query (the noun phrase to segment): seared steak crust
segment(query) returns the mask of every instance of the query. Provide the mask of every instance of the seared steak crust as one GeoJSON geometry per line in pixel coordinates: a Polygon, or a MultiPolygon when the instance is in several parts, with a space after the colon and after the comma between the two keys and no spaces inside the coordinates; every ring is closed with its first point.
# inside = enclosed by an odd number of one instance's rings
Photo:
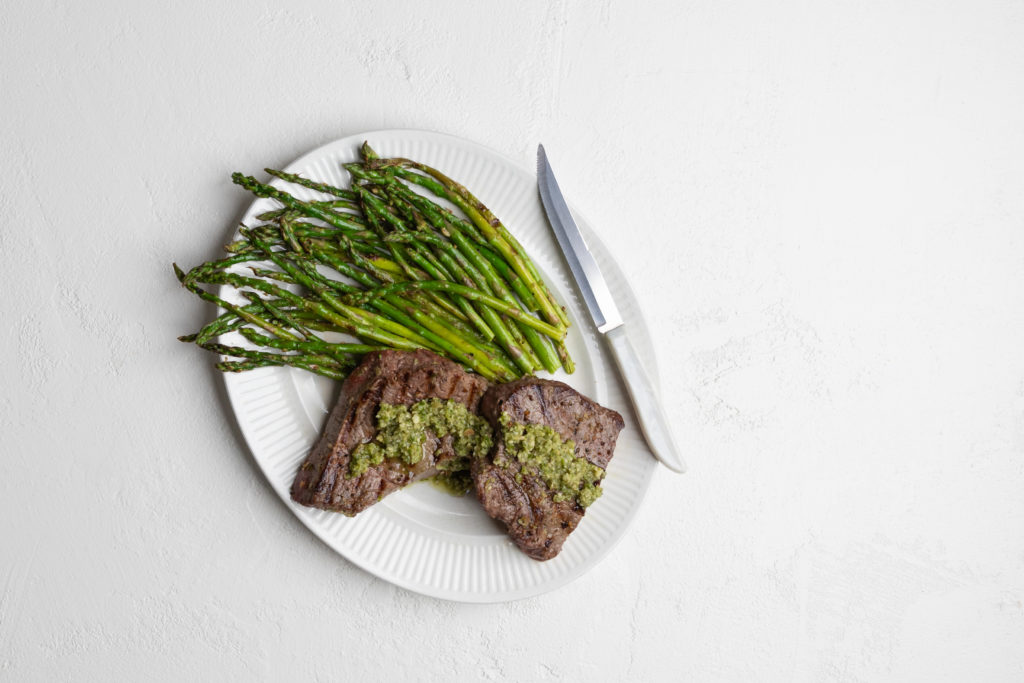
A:
{"type": "Polygon", "coordinates": [[[480,402],[480,412],[491,424],[495,433],[494,446],[487,458],[474,458],[471,465],[475,491],[488,514],[505,525],[509,535],[520,549],[535,560],[548,560],[559,553],[566,538],[577,526],[586,511],[574,500],[555,502],[551,491],[539,476],[523,470],[523,466],[513,457],[505,458],[500,417],[504,412],[515,423],[547,425],[564,439],[576,442],[575,455],[605,470],[612,457],[617,437],[624,425],[623,417],[615,411],[603,407],[561,382],[529,377],[511,382],[493,386],[480,402]],[[507,467],[494,464],[496,460],[507,463],[507,467]]]}
{"type": "Polygon", "coordinates": [[[304,505],[354,515],[407,484],[437,474],[437,465],[454,457],[451,435],[440,439],[431,435],[425,448],[423,458],[414,465],[386,461],[355,477],[348,478],[350,454],[358,445],[372,440],[376,434],[376,417],[379,404],[409,405],[429,398],[450,399],[463,403],[472,412],[476,412],[481,398],[489,385],[483,378],[467,373],[457,364],[426,350],[408,351],[385,350],[368,354],[363,361],[344,381],[340,394],[318,441],[299,469],[291,489],[292,500],[304,505]]]}

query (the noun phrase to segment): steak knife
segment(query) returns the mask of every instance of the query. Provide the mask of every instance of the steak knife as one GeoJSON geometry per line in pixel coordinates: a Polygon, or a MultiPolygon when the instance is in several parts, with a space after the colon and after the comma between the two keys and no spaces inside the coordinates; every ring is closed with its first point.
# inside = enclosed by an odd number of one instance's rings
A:
{"type": "Polygon", "coordinates": [[[598,331],[604,338],[626,387],[646,441],[653,455],[670,470],[681,473],[687,469],[674,442],[669,424],[654,386],[626,332],[623,320],[602,274],[565,202],[547,158],[543,145],[539,145],[537,167],[539,193],[547,217],[590,315],[598,331]]]}

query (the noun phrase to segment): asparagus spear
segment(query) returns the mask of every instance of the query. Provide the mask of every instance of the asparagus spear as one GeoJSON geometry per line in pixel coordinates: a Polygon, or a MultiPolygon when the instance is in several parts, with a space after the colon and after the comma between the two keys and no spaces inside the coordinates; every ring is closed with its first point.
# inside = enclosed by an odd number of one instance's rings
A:
{"type": "Polygon", "coordinates": [[[562,339],[566,333],[566,327],[555,326],[523,313],[518,307],[469,287],[450,282],[434,280],[398,283],[349,295],[348,300],[353,303],[364,303],[382,295],[415,290],[452,292],[481,303],[556,340],[562,339]]]}

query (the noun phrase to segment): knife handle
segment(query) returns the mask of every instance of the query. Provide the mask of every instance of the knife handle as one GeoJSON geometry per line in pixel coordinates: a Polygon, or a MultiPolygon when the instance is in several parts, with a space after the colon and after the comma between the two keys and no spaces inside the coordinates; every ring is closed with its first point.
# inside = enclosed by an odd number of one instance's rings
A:
{"type": "Polygon", "coordinates": [[[606,332],[605,337],[625,384],[647,443],[655,457],[673,472],[682,473],[686,471],[686,467],[678,453],[669,424],[656,391],[635,349],[626,335],[623,325],[606,332]]]}

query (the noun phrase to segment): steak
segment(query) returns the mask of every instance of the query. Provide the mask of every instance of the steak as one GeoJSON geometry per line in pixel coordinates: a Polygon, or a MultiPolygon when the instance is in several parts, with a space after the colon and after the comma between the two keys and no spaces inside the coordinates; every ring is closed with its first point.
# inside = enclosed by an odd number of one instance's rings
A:
{"type": "Polygon", "coordinates": [[[505,526],[510,537],[523,552],[537,560],[551,559],[559,553],[567,537],[577,526],[586,511],[575,498],[564,499],[549,487],[536,469],[521,462],[514,456],[506,457],[502,416],[512,424],[544,425],[554,430],[563,441],[572,440],[575,444],[574,455],[604,470],[612,458],[617,436],[625,425],[620,413],[603,407],[561,382],[528,377],[510,383],[492,386],[480,403],[480,412],[494,428],[494,446],[486,458],[473,458],[471,468],[475,491],[486,512],[505,526]]]}
{"type": "Polygon", "coordinates": [[[468,373],[457,364],[426,350],[406,351],[384,350],[368,354],[361,363],[346,379],[319,439],[299,469],[291,489],[291,498],[300,504],[352,516],[377,502],[385,496],[411,483],[437,474],[438,466],[455,457],[451,435],[438,438],[429,432],[422,459],[412,465],[388,459],[357,476],[349,476],[350,455],[358,445],[371,441],[377,434],[377,413],[379,404],[408,405],[430,398],[457,400],[474,413],[489,384],[484,378],[468,373]]]}

